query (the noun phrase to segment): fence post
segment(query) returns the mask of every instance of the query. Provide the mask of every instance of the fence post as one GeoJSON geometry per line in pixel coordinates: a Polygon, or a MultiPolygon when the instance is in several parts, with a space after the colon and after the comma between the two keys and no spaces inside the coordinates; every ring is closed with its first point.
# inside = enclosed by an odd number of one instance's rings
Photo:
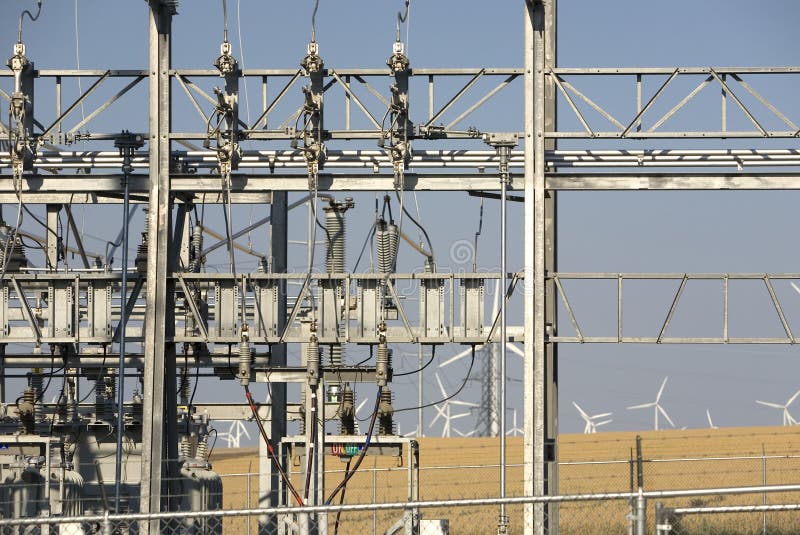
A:
{"type": "MultiPolygon", "coordinates": [[[[762,484],[765,488],[767,485],[767,460],[766,456],[765,447],[762,442],[762,484]]],[[[767,535],[767,513],[765,509],[762,515],[762,534],[767,535]]],[[[767,505],[767,493],[764,491],[762,501],[763,505],[767,505]]]]}
{"type": "Polygon", "coordinates": [[[646,498],[644,497],[643,480],[643,466],[641,442],[641,436],[637,435],[636,439],[637,459],[637,478],[638,494],[636,500],[636,535],[645,535],[646,531],[646,498]]]}
{"type": "Polygon", "coordinates": [[[103,525],[102,531],[103,535],[112,535],[111,523],[109,517],[109,512],[107,509],[104,514],[103,525]]]}
{"type": "Polygon", "coordinates": [[[643,494],[643,489],[640,488],[636,501],[637,508],[636,521],[636,535],[646,535],[646,499],[643,494]]]}
{"type": "MultiPolygon", "coordinates": [[[[635,507],[635,499],[631,498],[629,502],[628,527],[628,535],[634,535],[635,507]]],[[[635,489],[634,482],[634,457],[633,448],[631,448],[630,453],[629,473],[630,483],[629,488],[631,493],[633,493],[635,489]]]]}
{"type": "Polygon", "coordinates": [[[671,509],[664,507],[663,502],[657,502],[655,506],[655,519],[656,535],[668,535],[672,531],[671,518],[671,509]]]}

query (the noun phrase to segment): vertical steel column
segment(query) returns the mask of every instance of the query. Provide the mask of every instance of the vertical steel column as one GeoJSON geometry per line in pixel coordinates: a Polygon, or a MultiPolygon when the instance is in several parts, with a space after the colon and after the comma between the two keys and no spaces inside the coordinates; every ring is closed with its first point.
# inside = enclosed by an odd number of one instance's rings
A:
{"type": "MultiPolygon", "coordinates": [[[[172,14],[170,7],[157,0],[149,0],[150,17],[149,24],[149,148],[150,154],[149,221],[146,301],[148,306],[145,321],[144,404],[144,410],[140,506],[141,512],[158,512],[161,508],[163,447],[164,443],[164,411],[166,338],[167,322],[173,321],[174,310],[169,310],[168,305],[172,300],[168,294],[167,274],[168,262],[167,248],[170,235],[169,169],[170,157],[170,84],[171,30],[172,14]]],[[[158,520],[142,525],[144,533],[158,532],[158,520]]]]}
{"type": "MultiPolygon", "coordinates": [[[[544,425],[545,429],[545,495],[558,495],[558,454],[557,447],[558,425],[558,345],[545,339],[544,387],[545,403],[544,425]]],[[[557,273],[556,208],[556,190],[544,191],[544,274],[557,273]]],[[[556,34],[557,28],[557,0],[549,0],[545,10],[544,58],[546,72],[557,66],[556,34]]],[[[557,131],[556,116],[556,88],[553,76],[548,76],[543,79],[544,89],[544,131],[557,131]]],[[[557,335],[557,290],[553,279],[548,279],[545,283],[545,328],[548,335],[553,336],[557,335]]],[[[547,504],[546,527],[550,535],[556,535],[558,531],[558,503],[547,504]]],[[[544,138],[544,150],[549,151],[556,149],[556,140],[552,138],[544,138]]]]}
{"type": "MultiPolygon", "coordinates": [[[[288,193],[284,192],[272,192],[270,225],[271,229],[271,271],[277,273],[286,273],[287,266],[288,193]]],[[[281,505],[280,494],[280,474],[273,466],[268,453],[266,444],[259,440],[259,507],[276,507],[281,505]]],[[[277,447],[281,437],[286,436],[286,408],[287,396],[285,383],[270,383],[271,397],[271,409],[270,438],[276,442],[274,451],[284,451],[277,447]]],[[[286,323],[287,297],[287,288],[286,281],[280,281],[278,295],[277,329],[282,332],[286,323]]],[[[272,344],[271,349],[271,363],[275,366],[284,366],[286,362],[286,344],[272,344]]],[[[262,517],[259,521],[259,533],[277,533],[277,519],[262,517]]]]}
{"type": "MultiPolygon", "coordinates": [[[[546,266],[545,221],[545,71],[546,67],[545,38],[547,31],[554,27],[554,2],[547,0],[526,0],[525,21],[524,80],[525,116],[525,146],[524,267],[525,280],[524,311],[525,356],[524,361],[524,495],[543,496],[546,491],[545,469],[547,396],[546,385],[546,327],[545,270],[546,266]]],[[[525,505],[523,533],[544,534],[548,532],[544,504],[525,505]]]]}

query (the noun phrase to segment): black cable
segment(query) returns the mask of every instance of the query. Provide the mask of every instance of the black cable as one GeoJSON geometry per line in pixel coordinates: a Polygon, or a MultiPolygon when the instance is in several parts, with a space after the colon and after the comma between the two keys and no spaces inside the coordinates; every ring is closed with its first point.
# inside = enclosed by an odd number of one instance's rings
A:
{"type": "Polygon", "coordinates": [[[325,505],[330,505],[331,501],[335,498],[339,491],[343,489],[358,469],[364,458],[369,448],[373,433],[375,421],[376,421],[383,387],[379,385],[374,408],[364,446],[356,460],[355,465],[352,470],[348,473],[334,490],[325,502],[325,505]]]}
{"type": "MultiPolygon", "coordinates": [[[[335,522],[334,531],[334,535],[338,535],[338,530],[340,522],[341,509],[337,511],[335,522]]],[[[344,503],[346,488],[344,485],[340,496],[339,505],[341,505],[344,503]]],[[[352,458],[349,458],[346,465],[345,470],[345,478],[350,471],[350,469],[352,458]]]]}
{"type": "Polygon", "coordinates": [[[303,497],[304,501],[308,499],[309,495],[311,479],[311,475],[315,453],[314,448],[317,438],[317,431],[319,423],[316,416],[317,410],[317,388],[311,388],[311,434],[310,441],[306,450],[307,459],[306,470],[306,477],[303,497]]]}
{"type": "Polygon", "coordinates": [[[422,409],[434,406],[449,400],[460,394],[468,382],[475,362],[475,346],[472,346],[471,359],[470,365],[465,378],[460,387],[452,394],[436,402],[425,404],[420,406],[397,409],[394,410],[394,413],[422,409]]]}
{"type": "Polygon", "coordinates": [[[37,0],[38,8],[37,12],[35,16],[28,10],[24,10],[21,14],[19,19],[18,34],[18,43],[22,43],[22,23],[25,15],[27,14],[30,20],[34,22],[38,19],[41,13],[42,4],[42,0],[37,0]]]}
{"type": "Polygon", "coordinates": [[[212,454],[216,444],[218,438],[218,434],[217,430],[212,428],[208,433],[209,436],[213,431],[214,435],[214,441],[208,453],[208,458],[210,458],[212,454]]]}
{"type": "Polygon", "coordinates": [[[432,363],[435,357],[435,346],[432,346],[431,355],[429,361],[420,368],[416,370],[410,372],[398,373],[393,373],[393,377],[401,377],[411,375],[422,372],[424,370],[432,363]]]}
{"type": "Polygon", "coordinates": [[[400,198],[399,190],[395,190],[396,195],[400,204],[402,211],[419,229],[423,234],[427,242],[430,253],[429,257],[432,261],[435,259],[434,250],[432,246],[432,243],[428,234],[424,227],[409,213],[404,204],[400,198]]]}
{"type": "Polygon", "coordinates": [[[319,0],[315,0],[314,8],[312,13],[311,22],[311,42],[316,42],[316,29],[315,20],[319,5],[319,0]]]}

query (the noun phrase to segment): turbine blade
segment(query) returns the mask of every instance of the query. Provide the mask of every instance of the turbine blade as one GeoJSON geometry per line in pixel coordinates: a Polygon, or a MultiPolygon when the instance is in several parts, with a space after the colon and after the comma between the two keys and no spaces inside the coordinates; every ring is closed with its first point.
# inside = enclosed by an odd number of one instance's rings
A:
{"type": "Polygon", "coordinates": [[[368,401],[368,398],[365,398],[360,402],[356,408],[355,412],[356,414],[357,415],[368,401]]]}
{"type": "Polygon", "coordinates": [[[440,378],[437,371],[436,373],[435,371],[435,377],[441,392],[443,398],[447,398],[448,396],[444,388],[440,378]]]}
{"type": "Polygon", "coordinates": [[[776,403],[763,401],[759,400],[755,400],[756,403],[773,408],[784,409],[785,407],[776,403]]]}
{"type": "Polygon", "coordinates": [[[655,402],[651,402],[649,403],[627,407],[628,410],[646,408],[652,407],[656,405],[656,403],[655,402]]]}
{"type": "Polygon", "coordinates": [[[659,402],[664,390],[666,384],[668,379],[668,375],[667,377],[666,375],[659,390],[656,399],[656,403],[658,403],[659,402]]]}
{"type": "Polygon", "coordinates": [[[519,356],[524,358],[524,354],[523,350],[519,349],[517,346],[510,342],[508,342],[506,347],[519,356]]]}
{"type": "Polygon", "coordinates": [[[659,405],[656,406],[659,411],[667,420],[674,429],[675,425],[665,410],[659,405]]]}
{"type": "Polygon", "coordinates": [[[480,405],[475,403],[463,401],[455,399],[451,399],[453,400],[448,400],[449,403],[453,405],[465,406],[467,407],[476,408],[480,406],[480,405]]]}
{"type": "Polygon", "coordinates": [[[606,412],[608,413],[603,413],[591,416],[590,419],[595,420],[593,419],[603,418],[609,416],[613,414],[612,412],[606,412]]]}
{"type": "Polygon", "coordinates": [[[589,418],[588,414],[584,411],[582,409],[574,400],[572,403],[576,409],[584,419],[589,419],[589,418]]]}
{"type": "Polygon", "coordinates": [[[711,428],[715,428],[714,424],[710,415],[710,411],[707,409],[706,408],[707,421],[708,419],[709,427],[711,428]]]}
{"type": "Polygon", "coordinates": [[[451,357],[440,364],[437,368],[442,368],[459,360],[470,354],[471,354],[472,349],[471,347],[451,357]]]}
{"type": "Polygon", "coordinates": [[[800,294],[800,287],[798,287],[792,280],[790,283],[794,290],[800,294]]]}
{"type": "Polygon", "coordinates": [[[613,419],[610,419],[594,423],[594,426],[595,428],[613,422],[613,419]]]}
{"type": "Polygon", "coordinates": [[[786,405],[787,407],[790,405],[796,400],[799,395],[800,397],[800,390],[799,390],[787,401],[786,405]]]}

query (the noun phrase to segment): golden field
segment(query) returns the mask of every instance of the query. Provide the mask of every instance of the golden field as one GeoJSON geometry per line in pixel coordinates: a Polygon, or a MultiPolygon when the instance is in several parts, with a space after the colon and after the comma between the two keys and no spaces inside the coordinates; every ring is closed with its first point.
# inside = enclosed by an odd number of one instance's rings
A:
{"type": "MultiPolygon", "coordinates": [[[[800,483],[800,458],[790,457],[800,454],[800,430],[790,427],[736,428],[641,432],[644,466],[644,486],[646,490],[691,489],[746,486],[770,485],[800,483]]],[[[420,500],[497,497],[499,493],[499,440],[490,438],[420,438],[420,500]]],[[[558,493],[562,494],[624,492],[630,489],[631,467],[629,460],[635,448],[637,433],[618,432],[589,435],[563,435],[559,437],[558,493]]],[[[382,457],[367,456],[356,475],[347,484],[345,504],[406,501],[408,494],[408,471],[406,458],[382,457]]],[[[225,449],[214,449],[211,460],[215,471],[223,475],[224,507],[228,509],[254,507],[258,504],[257,448],[225,449]]],[[[566,504],[559,506],[560,533],[627,533],[628,502],[607,501],[566,504]]],[[[672,532],[679,535],[693,533],[762,533],[763,518],[760,512],[722,516],[700,515],[687,518],[672,532]]],[[[462,509],[430,509],[421,511],[423,519],[448,518],[452,534],[493,533],[497,520],[497,506],[462,509]]],[[[339,533],[382,533],[400,517],[400,511],[383,513],[342,513],[339,533]]],[[[522,492],[522,437],[509,437],[507,441],[507,496],[519,496],[522,492]]],[[[761,495],[712,496],[695,499],[670,500],[667,506],[758,504],[765,498],[761,495]]],[[[769,513],[768,522],[769,533],[800,533],[800,512],[769,513]]],[[[345,464],[334,456],[326,459],[326,488],[333,489],[343,477],[345,464]]],[[[225,521],[226,532],[255,533],[256,520],[238,519],[225,521]]],[[[507,510],[514,533],[520,533],[521,507],[513,506],[507,510]]],[[[766,495],[767,503],[800,503],[800,495],[766,495]]],[[[293,466],[293,482],[301,488],[300,466],[293,466]]],[[[653,503],[648,505],[649,532],[653,532],[653,503]]]]}

